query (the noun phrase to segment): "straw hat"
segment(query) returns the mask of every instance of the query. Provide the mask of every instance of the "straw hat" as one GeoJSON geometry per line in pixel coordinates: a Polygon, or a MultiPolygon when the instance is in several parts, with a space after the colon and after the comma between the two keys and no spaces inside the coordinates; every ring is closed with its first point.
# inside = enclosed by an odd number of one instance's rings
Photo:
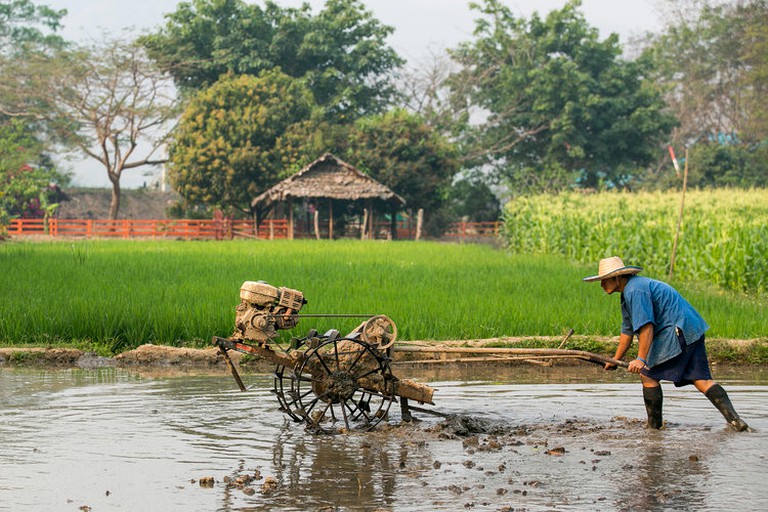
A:
{"type": "Polygon", "coordinates": [[[598,275],[584,278],[583,281],[588,282],[596,281],[610,278],[622,275],[634,275],[642,271],[642,267],[632,266],[626,266],[620,258],[615,256],[603,259],[599,261],[598,275]]]}

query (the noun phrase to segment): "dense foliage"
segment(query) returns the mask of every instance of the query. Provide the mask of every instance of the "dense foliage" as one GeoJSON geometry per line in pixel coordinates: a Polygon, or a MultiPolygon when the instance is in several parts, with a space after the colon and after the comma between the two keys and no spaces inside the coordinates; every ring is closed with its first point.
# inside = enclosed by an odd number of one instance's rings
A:
{"type": "Polygon", "coordinates": [[[327,0],[323,9],[315,16],[307,3],[298,8],[282,7],[276,2],[266,1],[263,6],[238,0],[196,0],[179,4],[176,11],[166,16],[167,22],[161,31],[141,38],[151,55],[174,76],[177,86],[186,90],[201,90],[211,86],[225,73],[254,75],[278,67],[289,76],[306,80],[318,104],[325,108],[328,116],[338,121],[353,119],[366,114],[381,112],[390,102],[394,92],[391,74],[403,62],[386,41],[393,29],[383,25],[357,0],[327,0]]]}
{"type": "Polygon", "coordinates": [[[61,20],[66,14],[66,10],[56,10],[43,6],[38,6],[29,0],[12,0],[0,4],[0,238],[10,218],[19,217],[41,217],[52,212],[59,198],[56,184],[65,184],[66,178],[55,171],[47,151],[46,126],[41,120],[29,114],[39,107],[40,103],[29,91],[29,82],[24,90],[15,86],[25,77],[18,72],[20,64],[65,47],[65,41],[55,32],[61,28],[61,20]]]}
{"type": "Polygon", "coordinates": [[[686,2],[680,2],[680,10],[661,33],[655,35],[645,54],[653,63],[651,78],[665,95],[665,101],[680,123],[671,142],[684,145],[716,143],[732,145],[737,144],[757,145],[768,138],[767,112],[764,98],[768,76],[768,61],[765,50],[768,43],[768,3],[764,0],[752,0],[741,2],[703,2],[700,9],[687,10],[686,2]]]}
{"type": "Polygon", "coordinates": [[[438,211],[445,201],[453,177],[458,171],[457,149],[419,116],[400,110],[393,110],[387,114],[361,119],[350,133],[347,158],[376,180],[388,186],[406,200],[406,207],[414,211],[422,207],[429,214],[438,211]]]}
{"type": "Polygon", "coordinates": [[[589,26],[579,9],[581,1],[571,0],[560,10],[553,10],[544,19],[535,14],[528,20],[515,18],[511,9],[498,0],[486,0],[476,7],[482,16],[476,21],[475,38],[453,53],[463,68],[450,79],[454,94],[466,97],[466,103],[480,108],[484,118],[470,134],[476,138],[469,143],[484,162],[492,164],[517,192],[562,190],[576,185],[589,187],[626,185],[638,170],[651,163],[673,125],[674,119],[665,113],[661,95],[644,82],[649,60],[628,61],[621,58],[621,48],[615,34],[600,42],[597,29],[589,26]]]}
{"type": "MultiPolygon", "coordinates": [[[[768,114],[764,100],[768,81],[768,3],[764,0],[752,0],[741,2],[702,2],[700,9],[689,9],[687,1],[676,2],[672,18],[663,31],[653,36],[642,57],[654,63],[649,69],[652,82],[664,96],[669,111],[674,114],[680,125],[672,132],[671,143],[678,148],[688,147],[697,167],[692,173],[690,183],[695,186],[717,187],[722,186],[765,187],[768,182],[768,114]]],[[[644,186],[666,188],[673,184],[650,171],[645,177],[644,186]]]]}
{"type": "Polygon", "coordinates": [[[303,83],[276,70],[256,76],[226,76],[194,97],[184,112],[170,150],[169,179],[178,192],[192,204],[202,204],[219,207],[229,212],[238,211],[251,212],[251,199],[282,178],[286,168],[280,158],[279,148],[281,139],[291,126],[310,117],[313,105],[311,95],[303,83]]]}
{"type": "MultiPolygon", "coordinates": [[[[680,195],[675,193],[627,193],[606,192],[589,195],[571,193],[522,197],[510,202],[505,209],[504,238],[514,253],[560,255],[579,262],[595,264],[601,258],[618,255],[628,264],[636,264],[664,278],[668,275],[681,201],[680,195]]],[[[768,193],[764,188],[747,191],[722,189],[710,191],[688,191],[685,196],[683,222],[677,249],[673,274],[675,279],[708,283],[730,290],[763,294],[768,292],[768,209],[768,193]]]]}
{"type": "Polygon", "coordinates": [[[53,212],[62,196],[58,185],[66,183],[66,178],[57,173],[42,151],[41,144],[30,131],[29,126],[17,120],[9,120],[0,126],[0,238],[3,234],[3,228],[11,218],[41,218],[53,212]]]}

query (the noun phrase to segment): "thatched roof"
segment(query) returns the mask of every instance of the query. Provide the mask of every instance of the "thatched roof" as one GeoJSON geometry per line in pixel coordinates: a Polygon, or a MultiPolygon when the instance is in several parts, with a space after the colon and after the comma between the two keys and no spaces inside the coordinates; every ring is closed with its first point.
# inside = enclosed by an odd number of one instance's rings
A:
{"type": "Polygon", "coordinates": [[[294,198],[317,198],[347,200],[357,200],[378,199],[384,201],[405,204],[405,200],[386,186],[376,181],[349,164],[337,158],[330,153],[326,153],[297,173],[282,181],[251,201],[253,207],[259,205],[264,206],[294,198]]]}

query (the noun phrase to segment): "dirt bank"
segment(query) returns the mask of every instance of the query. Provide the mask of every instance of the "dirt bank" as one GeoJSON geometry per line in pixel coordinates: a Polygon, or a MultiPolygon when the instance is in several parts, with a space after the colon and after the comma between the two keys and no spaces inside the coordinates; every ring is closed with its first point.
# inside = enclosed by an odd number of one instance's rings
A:
{"type": "MultiPolygon", "coordinates": [[[[70,368],[93,369],[103,367],[114,367],[139,370],[193,371],[199,373],[228,373],[228,369],[222,356],[215,347],[198,349],[146,344],[112,357],[102,357],[82,350],[61,347],[41,348],[0,347],[0,367],[24,367],[57,369],[70,368]]],[[[402,342],[402,350],[395,349],[392,354],[393,363],[428,365],[432,362],[465,362],[474,358],[485,364],[493,364],[496,356],[485,354],[481,350],[472,353],[472,348],[485,349],[499,345],[512,346],[535,338],[509,338],[462,340],[434,342],[402,342]],[[437,348],[430,352],[406,352],[406,348],[437,348]],[[448,351],[462,346],[468,351],[457,355],[448,351]]],[[[748,340],[732,340],[715,339],[706,341],[712,363],[743,364],[760,363],[762,355],[768,351],[768,339],[748,340]]],[[[272,371],[274,365],[268,361],[230,351],[230,356],[235,365],[243,371],[256,373],[272,371]]],[[[501,364],[551,364],[548,360],[533,361],[522,357],[512,359],[497,359],[501,364]]],[[[557,360],[558,365],[575,364],[584,364],[583,360],[557,360]]],[[[611,344],[616,343],[614,339],[604,338],[595,341],[611,344]]],[[[550,346],[557,348],[560,340],[553,337],[550,346]]],[[[611,349],[602,354],[612,355],[611,349]]],[[[537,336],[538,342],[546,339],[537,336]]]]}

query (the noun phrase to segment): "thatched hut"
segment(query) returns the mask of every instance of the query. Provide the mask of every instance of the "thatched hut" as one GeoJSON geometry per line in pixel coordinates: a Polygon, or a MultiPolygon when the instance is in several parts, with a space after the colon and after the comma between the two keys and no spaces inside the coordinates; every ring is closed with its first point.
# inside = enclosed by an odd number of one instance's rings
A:
{"type": "Polygon", "coordinates": [[[313,218],[315,237],[320,238],[322,230],[319,223],[321,209],[327,209],[327,235],[330,239],[334,238],[334,202],[339,207],[340,202],[349,203],[353,210],[361,213],[362,220],[359,224],[360,238],[376,238],[374,217],[376,212],[390,213],[389,237],[396,238],[396,213],[405,203],[404,199],[389,188],[366,175],[353,166],[339,159],[330,153],[326,153],[295,174],[277,184],[252,200],[251,205],[256,210],[270,210],[273,217],[277,205],[286,204],[289,224],[288,237],[295,238],[296,220],[294,216],[294,201],[302,201],[313,218]]]}

